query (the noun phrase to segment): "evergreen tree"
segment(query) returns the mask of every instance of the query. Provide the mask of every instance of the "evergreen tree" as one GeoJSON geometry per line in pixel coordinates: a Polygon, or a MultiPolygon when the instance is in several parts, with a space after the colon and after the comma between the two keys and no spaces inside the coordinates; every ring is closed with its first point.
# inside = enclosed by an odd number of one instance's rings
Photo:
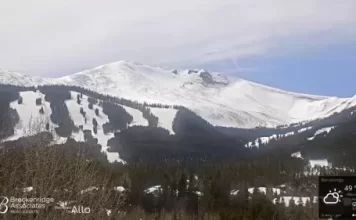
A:
{"type": "Polygon", "coordinates": [[[195,186],[194,188],[195,178],[193,174],[191,174],[189,175],[188,190],[186,190],[190,193],[192,193],[196,190],[194,190],[195,186]]]}
{"type": "Polygon", "coordinates": [[[98,124],[96,119],[94,118],[93,117],[92,122],[93,125],[96,129],[98,125],[98,124]]]}
{"type": "Polygon", "coordinates": [[[242,189],[240,191],[238,195],[239,199],[239,205],[242,209],[246,211],[248,207],[249,199],[249,194],[247,185],[244,181],[242,184],[242,189]]]}
{"type": "Polygon", "coordinates": [[[21,105],[23,102],[23,98],[20,96],[18,100],[18,104],[21,105]]]}
{"type": "Polygon", "coordinates": [[[79,104],[80,106],[81,102],[81,97],[78,93],[77,98],[77,104],[79,104]]]}
{"type": "Polygon", "coordinates": [[[80,109],[80,112],[84,118],[86,116],[86,112],[84,110],[82,106],[80,109]]]}
{"type": "Polygon", "coordinates": [[[187,179],[185,174],[183,172],[178,183],[178,198],[181,198],[185,196],[186,195],[187,185],[187,179]]]}
{"type": "Polygon", "coordinates": [[[37,98],[35,102],[36,102],[36,106],[38,106],[42,105],[42,99],[41,98],[37,98]]]}
{"type": "Polygon", "coordinates": [[[39,111],[40,114],[44,114],[44,110],[42,106],[39,111]]]}
{"type": "Polygon", "coordinates": [[[282,220],[286,220],[286,205],[283,197],[281,197],[277,199],[276,201],[277,215],[279,217],[275,219],[282,220]]]}
{"type": "Polygon", "coordinates": [[[170,187],[170,179],[168,175],[166,174],[164,174],[163,182],[162,187],[162,194],[160,195],[159,202],[160,206],[165,208],[166,210],[170,210],[172,207],[170,187]]]}
{"type": "Polygon", "coordinates": [[[287,218],[290,219],[295,219],[297,215],[297,207],[295,203],[295,198],[291,198],[289,202],[289,205],[287,211],[287,218]]]}
{"type": "Polygon", "coordinates": [[[272,188],[267,187],[266,190],[266,194],[267,198],[273,199],[274,197],[275,199],[275,193],[274,193],[272,188]]]}

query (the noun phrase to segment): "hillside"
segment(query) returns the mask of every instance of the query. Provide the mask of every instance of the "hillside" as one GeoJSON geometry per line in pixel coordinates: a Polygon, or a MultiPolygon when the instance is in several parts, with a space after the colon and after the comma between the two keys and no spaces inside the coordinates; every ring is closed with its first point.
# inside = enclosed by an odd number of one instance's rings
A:
{"type": "Polygon", "coordinates": [[[165,69],[124,61],[119,61],[57,79],[22,77],[17,73],[8,72],[0,78],[0,83],[31,86],[49,84],[62,84],[82,87],[101,94],[106,94],[140,102],[155,103],[184,106],[190,109],[215,126],[248,128],[259,127],[271,127],[326,117],[356,105],[356,97],[348,98],[328,97],[294,93],[258,84],[242,79],[224,75],[220,73],[211,73],[205,70],[179,70],[165,69]]]}
{"type": "Polygon", "coordinates": [[[140,159],[150,160],[158,157],[163,158],[171,156],[180,157],[208,157],[221,158],[233,156],[245,151],[242,142],[237,143],[235,139],[221,133],[213,126],[190,110],[179,106],[157,105],[150,105],[100,94],[77,87],[60,85],[29,87],[6,85],[0,85],[0,142],[8,146],[16,146],[23,145],[24,138],[49,133],[53,135],[52,144],[64,144],[72,141],[80,143],[88,143],[95,149],[100,149],[101,153],[105,154],[109,162],[122,162],[140,159]]]}

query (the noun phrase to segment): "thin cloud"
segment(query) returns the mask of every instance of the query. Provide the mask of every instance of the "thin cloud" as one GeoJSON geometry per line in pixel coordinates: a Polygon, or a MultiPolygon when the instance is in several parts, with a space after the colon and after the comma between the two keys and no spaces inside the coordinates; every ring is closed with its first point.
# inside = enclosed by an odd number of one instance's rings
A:
{"type": "Polygon", "coordinates": [[[278,0],[262,1],[240,0],[184,0],[178,1],[156,0],[149,1],[139,0],[108,0],[104,1],[72,0],[51,1],[39,0],[35,1],[3,0],[0,10],[0,67],[36,75],[56,76],[63,75],[117,60],[132,60],[148,64],[170,66],[176,68],[187,66],[198,66],[221,60],[228,60],[251,56],[266,55],[277,50],[308,49],[314,45],[320,45],[320,33],[324,33],[322,39],[325,44],[352,41],[356,35],[354,28],[356,24],[356,2],[352,0],[335,1],[331,0],[310,0],[290,1],[278,0]]]}

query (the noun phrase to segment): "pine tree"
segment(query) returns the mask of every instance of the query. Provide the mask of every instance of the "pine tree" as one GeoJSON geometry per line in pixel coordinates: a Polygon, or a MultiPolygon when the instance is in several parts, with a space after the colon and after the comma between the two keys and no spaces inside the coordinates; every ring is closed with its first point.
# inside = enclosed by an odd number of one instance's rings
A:
{"type": "Polygon", "coordinates": [[[253,189],[253,193],[251,193],[255,196],[262,194],[261,193],[261,192],[258,187],[254,187],[253,189]]]}
{"type": "Polygon", "coordinates": [[[80,112],[83,116],[84,118],[86,114],[86,113],[82,107],[80,108],[80,112]]]}
{"type": "Polygon", "coordinates": [[[297,204],[299,206],[303,206],[303,201],[301,197],[300,197],[297,204]]]}
{"type": "Polygon", "coordinates": [[[242,184],[242,188],[239,193],[240,205],[243,210],[247,210],[248,206],[249,198],[249,194],[247,185],[244,181],[242,184]]]}
{"type": "Polygon", "coordinates": [[[286,218],[286,205],[283,197],[276,199],[276,202],[277,200],[276,205],[278,218],[276,219],[281,220],[285,220],[286,218]]]}
{"type": "Polygon", "coordinates": [[[171,208],[171,204],[170,197],[171,199],[170,186],[169,188],[170,183],[170,179],[168,175],[166,174],[164,174],[164,178],[162,186],[162,194],[160,195],[159,202],[160,206],[164,207],[164,208],[169,210],[171,208]]]}
{"type": "Polygon", "coordinates": [[[81,98],[80,100],[81,97],[78,93],[77,98],[77,102],[80,106],[81,102],[81,98]]]}
{"type": "Polygon", "coordinates": [[[267,187],[266,190],[266,194],[267,198],[271,198],[270,199],[274,198],[274,194],[275,195],[272,188],[267,187]]]}
{"type": "Polygon", "coordinates": [[[95,128],[97,128],[98,124],[96,119],[94,118],[93,117],[92,123],[95,128]]]}
{"type": "Polygon", "coordinates": [[[35,102],[36,102],[36,106],[42,105],[42,99],[41,98],[37,98],[35,102]]]}
{"type": "Polygon", "coordinates": [[[190,175],[189,175],[188,190],[188,192],[193,193],[194,191],[194,187],[195,179],[193,174],[192,174],[190,175]]]}
{"type": "Polygon", "coordinates": [[[290,198],[292,199],[289,202],[289,204],[287,212],[287,218],[290,219],[295,219],[295,218],[297,214],[297,210],[294,198],[290,198]]]}
{"type": "Polygon", "coordinates": [[[40,114],[44,114],[44,110],[42,106],[39,111],[40,114]]]}
{"type": "Polygon", "coordinates": [[[21,105],[23,102],[23,98],[20,96],[18,100],[18,104],[21,105]]]}
{"type": "Polygon", "coordinates": [[[178,183],[178,197],[181,198],[185,196],[187,187],[187,179],[185,174],[183,172],[181,176],[181,177],[178,183]]]}

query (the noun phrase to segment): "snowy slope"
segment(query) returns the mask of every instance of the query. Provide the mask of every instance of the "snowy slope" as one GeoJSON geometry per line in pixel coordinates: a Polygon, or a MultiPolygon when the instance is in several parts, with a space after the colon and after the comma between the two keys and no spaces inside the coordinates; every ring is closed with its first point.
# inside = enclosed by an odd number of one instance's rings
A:
{"type": "Polygon", "coordinates": [[[258,126],[272,126],[288,124],[302,121],[306,121],[329,116],[335,112],[338,112],[356,105],[356,96],[348,98],[327,97],[293,93],[262,85],[238,78],[226,77],[218,73],[210,73],[204,70],[170,70],[124,61],[120,61],[98,67],[68,76],[52,80],[39,78],[20,77],[17,73],[8,72],[0,78],[0,82],[14,84],[26,85],[51,83],[73,85],[83,87],[104,94],[108,94],[142,102],[182,105],[192,110],[214,125],[229,127],[239,127],[250,128],[258,126]]]}
{"type": "Polygon", "coordinates": [[[217,73],[209,73],[203,70],[196,71],[182,70],[175,71],[123,61],[119,61],[59,79],[62,83],[81,86],[112,95],[119,95],[126,98],[142,102],[184,105],[194,111],[214,125],[238,127],[272,126],[314,119],[331,115],[334,111],[340,111],[356,104],[356,97],[348,99],[342,98],[307,95],[288,92],[247,81],[242,79],[225,77],[217,73]]]}
{"type": "Polygon", "coordinates": [[[10,141],[19,139],[21,137],[34,135],[42,131],[45,131],[45,127],[46,123],[49,123],[51,127],[53,126],[50,119],[51,112],[50,104],[44,100],[44,95],[39,92],[28,91],[24,92],[20,92],[20,96],[23,100],[20,105],[17,100],[10,103],[10,107],[16,110],[19,116],[19,121],[15,127],[14,134],[2,141],[10,141]],[[38,106],[36,105],[36,101],[37,97],[42,99],[42,104],[38,106]],[[39,111],[42,107],[44,111],[44,114],[40,114],[39,111]]]}
{"type": "MultiPolygon", "coordinates": [[[[102,125],[109,122],[108,116],[104,114],[102,108],[95,104],[93,109],[89,109],[88,104],[89,106],[88,97],[86,96],[84,94],[80,104],[77,103],[77,98],[76,98],[79,93],[75,92],[71,92],[72,100],[66,100],[66,104],[72,120],[76,126],[83,126],[83,130],[90,130],[93,137],[98,139],[98,144],[100,144],[102,149],[100,150],[106,154],[109,162],[124,162],[120,158],[118,153],[114,152],[108,152],[108,148],[109,148],[107,144],[110,139],[114,137],[113,133],[104,134],[102,125]],[[97,131],[97,135],[93,131],[93,118],[98,122],[97,131]],[[86,120],[80,112],[81,107],[86,113],[86,120]],[[95,111],[96,108],[99,109],[99,116],[96,116],[95,111]]],[[[82,130],[79,130],[77,133],[73,132],[72,134],[72,138],[79,142],[84,142],[84,134],[82,130]]]]}
{"type": "Polygon", "coordinates": [[[324,133],[328,133],[336,127],[334,126],[331,127],[327,127],[317,130],[313,136],[307,139],[310,140],[314,140],[316,136],[317,136],[324,133]]]}
{"type": "Polygon", "coordinates": [[[280,135],[275,134],[268,137],[260,137],[253,141],[246,144],[245,143],[245,147],[260,147],[260,144],[264,145],[268,144],[271,140],[276,140],[284,138],[290,136],[307,131],[308,130],[312,129],[312,127],[307,127],[305,128],[300,129],[296,132],[294,132],[294,131],[283,134],[278,134],[280,135]]]}
{"type": "Polygon", "coordinates": [[[167,129],[170,133],[171,134],[175,134],[175,132],[173,130],[173,122],[175,118],[177,111],[176,109],[168,108],[150,108],[152,114],[158,117],[158,126],[167,129]]]}
{"type": "Polygon", "coordinates": [[[148,123],[147,119],[144,118],[142,112],[136,109],[122,105],[119,106],[123,107],[126,111],[126,112],[130,114],[133,118],[133,121],[128,125],[131,126],[148,126],[149,123],[148,123]]]}
{"type": "Polygon", "coordinates": [[[0,83],[3,84],[7,84],[23,86],[32,86],[48,84],[52,84],[56,83],[56,80],[54,79],[38,77],[35,77],[27,75],[20,73],[9,71],[7,71],[0,69],[0,83]]]}

